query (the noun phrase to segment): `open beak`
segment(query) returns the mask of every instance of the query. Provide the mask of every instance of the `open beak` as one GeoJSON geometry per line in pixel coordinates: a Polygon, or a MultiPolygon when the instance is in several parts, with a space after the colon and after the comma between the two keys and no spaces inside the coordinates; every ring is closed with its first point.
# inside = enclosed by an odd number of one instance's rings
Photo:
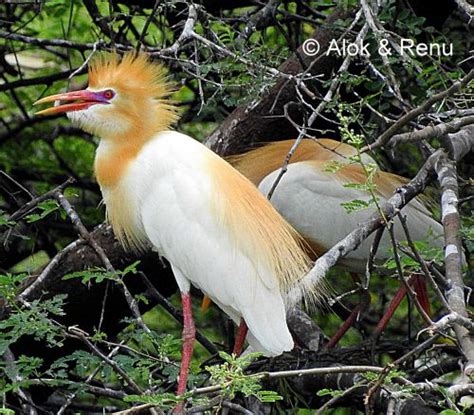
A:
{"type": "Polygon", "coordinates": [[[35,115],[48,115],[75,111],[84,110],[95,104],[107,104],[110,102],[100,94],[89,90],[79,90],[81,91],[76,91],[48,96],[37,101],[32,105],[35,105],[58,101],[75,101],[67,104],[58,105],[36,112],[35,115]]]}

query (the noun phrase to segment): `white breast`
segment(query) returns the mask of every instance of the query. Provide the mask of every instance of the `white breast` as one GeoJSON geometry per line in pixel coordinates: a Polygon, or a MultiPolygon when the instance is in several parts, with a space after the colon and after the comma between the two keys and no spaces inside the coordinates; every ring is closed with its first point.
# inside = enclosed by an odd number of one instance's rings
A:
{"type": "Polygon", "coordinates": [[[201,289],[238,323],[243,316],[253,336],[249,340],[255,339],[253,347],[269,355],[276,355],[293,348],[293,341],[286,324],[286,313],[278,282],[272,275],[265,275],[268,271],[257,264],[243,252],[236,247],[225,225],[215,215],[211,207],[217,191],[204,166],[209,150],[191,138],[177,132],[164,132],[145,145],[137,158],[128,169],[126,181],[130,197],[137,201],[136,214],[149,241],[170,261],[181,290],[187,292],[190,282],[201,289]]]}

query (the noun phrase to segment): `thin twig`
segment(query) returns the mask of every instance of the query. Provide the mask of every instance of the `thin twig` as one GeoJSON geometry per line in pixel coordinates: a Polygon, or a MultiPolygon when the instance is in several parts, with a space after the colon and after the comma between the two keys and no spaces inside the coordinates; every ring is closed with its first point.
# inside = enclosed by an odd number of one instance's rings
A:
{"type": "MultiPolygon", "coordinates": [[[[113,266],[102,247],[97,242],[85,227],[76,211],[65,197],[61,191],[56,191],[56,198],[63,208],[81,237],[94,249],[104,265],[107,271],[116,275],[116,272],[113,266]]],[[[132,312],[139,326],[147,333],[151,333],[151,330],[147,327],[142,318],[136,301],[121,278],[120,277],[115,280],[119,285],[132,312]]]]}
{"type": "MultiPolygon", "coordinates": [[[[103,364],[109,364],[106,360],[102,360],[101,364],[98,365],[87,377],[80,385],[82,387],[86,386],[91,393],[94,387],[90,386],[89,384],[102,369],[103,364]]],[[[65,402],[58,411],[56,415],[60,415],[64,414],[69,405],[70,405],[77,395],[80,389],[68,395],[65,402]]],[[[108,389],[96,388],[95,389],[96,393],[99,389],[105,396],[114,397],[122,400],[125,394],[118,391],[112,391],[108,389]]],[[[120,349],[117,345],[106,357],[110,360],[120,349]]],[[[81,338],[82,342],[85,340],[81,338]]]]}
{"type": "Polygon", "coordinates": [[[428,139],[433,139],[441,137],[449,133],[454,133],[458,131],[463,127],[474,123],[474,116],[467,116],[432,126],[428,126],[416,131],[394,135],[387,143],[388,146],[393,147],[401,143],[412,142],[428,139]]]}
{"type": "Polygon", "coordinates": [[[76,181],[71,178],[65,181],[65,182],[53,189],[35,198],[28,202],[18,210],[9,216],[8,221],[18,221],[26,215],[32,210],[37,207],[38,204],[44,201],[51,199],[55,199],[57,192],[64,190],[68,186],[76,181]]]}
{"type": "MultiPolygon", "coordinates": [[[[446,278],[449,283],[449,287],[446,291],[446,298],[452,310],[463,318],[468,318],[464,288],[462,270],[463,254],[459,235],[460,227],[460,220],[458,208],[458,180],[454,161],[449,159],[446,154],[442,154],[435,166],[436,171],[442,192],[441,202],[442,216],[445,238],[445,258],[446,278]]],[[[463,325],[455,324],[454,329],[461,348],[467,360],[464,368],[464,372],[467,377],[474,373],[474,338],[463,325]]]]}
{"type": "MultiPolygon", "coordinates": [[[[410,248],[415,258],[420,265],[423,272],[427,280],[429,280],[437,293],[442,303],[447,309],[449,311],[451,311],[445,297],[439,288],[430,271],[427,263],[421,256],[414,243],[407,225],[407,218],[399,212],[399,217],[406,236],[408,245],[410,248]]],[[[397,247],[404,252],[403,247],[397,247]]]]}
{"type": "Polygon", "coordinates": [[[68,327],[68,333],[70,333],[70,337],[79,339],[86,344],[91,351],[97,356],[111,367],[120,376],[127,382],[130,387],[134,392],[139,394],[143,394],[145,392],[135,382],[116,362],[106,355],[101,352],[89,339],[82,330],[75,327],[68,327]]]}
{"type": "Polygon", "coordinates": [[[335,404],[338,401],[359,390],[360,389],[365,389],[367,385],[355,384],[342,392],[341,394],[335,395],[318,409],[314,413],[314,415],[321,415],[325,413],[325,411],[335,404]]]}
{"type": "Polygon", "coordinates": [[[467,85],[470,81],[474,79],[474,69],[473,69],[459,81],[453,83],[451,87],[446,90],[431,96],[420,105],[401,117],[391,126],[380,135],[373,143],[366,146],[361,149],[361,153],[378,148],[384,145],[403,127],[420,115],[431,109],[432,105],[454,94],[467,85]]]}
{"type": "Polygon", "coordinates": [[[415,292],[411,286],[405,278],[403,272],[403,268],[401,264],[400,257],[398,252],[397,243],[393,230],[393,221],[388,228],[388,232],[390,236],[391,241],[393,250],[393,256],[396,266],[398,276],[400,283],[404,286],[409,297],[415,304],[420,314],[426,323],[429,325],[433,323],[430,317],[423,308],[420,303],[415,292]]]}
{"type": "MultiPolygon", "coordinates": [[[[351,55],[347,55],[338,70],[328,90],[321,101],[311,114],[307,122],[299,132],[298,136],[286,156],[278,175],[275,179],[267,195],[267,199],[271,200],[273,194],[288,168],[291,158],[296,151],[302,140],[307,134],[307,129],[312,126],[318,117],[329,103],[332,101],[334,94],[339,86],[341,78],[347,71],[353,58],[351,55]]],[[[355,41],[356,44],[362,44],[363,40],[364,40],[369,28],[368,24],[366,23],[359,32],[355,41]]],[[[362,13],[360,10],[358,14],[362,13]]]]}

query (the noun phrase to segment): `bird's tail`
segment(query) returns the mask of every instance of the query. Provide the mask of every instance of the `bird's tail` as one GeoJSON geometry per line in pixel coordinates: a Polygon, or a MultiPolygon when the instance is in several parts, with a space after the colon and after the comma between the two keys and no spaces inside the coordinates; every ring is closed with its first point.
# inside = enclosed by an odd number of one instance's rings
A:
{"type": "Polygon", "coordinates": [[[327,305],[327,301],[332,295],[332,290],[326,282],[325,277],[330,267],[325,258],[321,256],[315,263],[312,269],[293,285],[288,290],[285,296],[285,303],[288,310],[302,302],[303,302],[307,309],[321,308],[327,305]]]}

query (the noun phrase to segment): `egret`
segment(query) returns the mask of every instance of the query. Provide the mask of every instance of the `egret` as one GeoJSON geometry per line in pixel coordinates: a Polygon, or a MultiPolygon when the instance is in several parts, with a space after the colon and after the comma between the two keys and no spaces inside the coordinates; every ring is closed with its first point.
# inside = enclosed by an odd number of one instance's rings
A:
{"type": "MultiPolygon", "coordinates": [[[[303,237],[314,253],[322,255],[361,223],[367,220],[373,214],[375,207],[347,213],[341,203],[357,200],[369,201],[371,196],[366,190],[357,186],[366,183],[367,175],[360,163],[355,163],[350,159],[358,154],[356,148],[345,143],[325,138],[316,140],[304,139],[291,157],[288,169],[271,196],[271,202],[276,209],[303,237]],[[339,163],[340,168],[333,171],[329,167],[332,162],[339,163]]],[[[253,182],[264,195],[269,195],[286,157],[294,143],[294,139],[270,143],[245,153],[228,158],[232,165],[253,182]]],[[[406,216],[411,238],[415,241],[429,241],[431,246],[442,249],[444,241],[442,225],[433,218],[421,199],[417,197],[404,207],[400,213],[406,216]]],[[[383,203],[400,187],[408,182],[406,178],[377,169],[373,179],[374,193],[379,203],[383,203]]],[[[363,242],[359,248],[349,253],[338,263],[339,267],[356,274],[364,273],[371,245],[373,240],[373,236],[363,242]]],[[[376,334],[381,332],[406,293],[406,287],[402,286],[376,328],[376,334]]],[[[380,242],[375,258],[380,263],[389,258],[392,244],[386,231],[380,242]]],[[[423,279],[414,279],[413,283],[421,306],[430,314],[425,284],[423,279]]],[[[396,240],[404,242],[407,238],[398,218],[393,229],[396,240]]],[[[377,163],[368,154],[361,154],[361,160],[364,165],[377,163]]],[[[345,330],[343,329],[335,335],[328,344],[334,345],[345,330]]],[[[348,320],[354,320],[360,309],[355,309],[348,320]]]]}
{"type": "Polygon", "coordinates": [[[190,289],[191,283],[201,290],[239,325],[238,341],[242,344],[248,329],[247,339],[252,348],[269,356],[278,355],[293,348],[293,341],[286,322],[286,310],[290,307],[284,295],[291,290],[300,289],[303,296],[309,299],[322,295],[322,288],[306,287],[304,278],[312,262],[304,250],[302,238],[277,212],[255,186],[232,166],[196,140],[170,129],[178,117],[176,107],[166,99],[172,91],[164,67],[153,62],[144,54],[128,54],[121,59],[114,55],[102,55],[89,65],[87,89],[59,94],[41,99],[34,104],[62,101],[67,103],[43,110],[37,114],[53,114],[66,113],[71,121],[100,139],[95,158],[95,174],[105,202],[107,218],[117,237],[127,249],[141,250],[152,247],[168,259],[180,290],[184,317],[182,358],[177,391],[178,395],[185,393],[195,334],[191,306],[190,289]]]}
{"type": "MultiPolygon", "coordinates": [[[[358,186],[367,182],[367,176],[360,164],[352,162],[350,158],[357,155],[356,147],[330,139],[320,139],[316,140],[304,139],[292,157],[287,171],[282,177],[271,198],[272,204],[279,212],[305,239],[312,247],[314,252],[321,255],[346,236],[349,231],[356,228],[358,224],[369,219],[375,208],[358,210],[348,214],[341,203],[357,200],[368,201],[371,196],[368,191],[358,186]],[[340,164],[335,170],[331,169],[331,164],[334,160],[340,164]]],[[[295,140],[286,140],[268,144],[241,155],[228,158],[231,164],[258,187],[265,196],[270,192],[285,158],[295,140]]],[[[435,220],[420,198],[415,198],[403,208],[402,212],[407,216],[412,239],[416,241],[428,239],[436,246],[442,246],[443,229],[441,224],[435,220]]],[[[378,169],[373,178],[375,196],[378,198],[378,203],[383,203],[400,187],[409,182],[406,178],[378,169]]],[[[350,271],[360,273],[364,271],[373,237],[365,240],[357,250],[348,253],[338,264],[350,271]]],[[[390,255],[391,242],[386,234],[382,239],[375,259],[386,260],[390,255]]],[[[401,226],[394,226],[396,240],[406,240],[406,236],[401,226]]],[[[362,162],[376,164],[375,160],[368,155],[362,153],[362,162]]]]}

